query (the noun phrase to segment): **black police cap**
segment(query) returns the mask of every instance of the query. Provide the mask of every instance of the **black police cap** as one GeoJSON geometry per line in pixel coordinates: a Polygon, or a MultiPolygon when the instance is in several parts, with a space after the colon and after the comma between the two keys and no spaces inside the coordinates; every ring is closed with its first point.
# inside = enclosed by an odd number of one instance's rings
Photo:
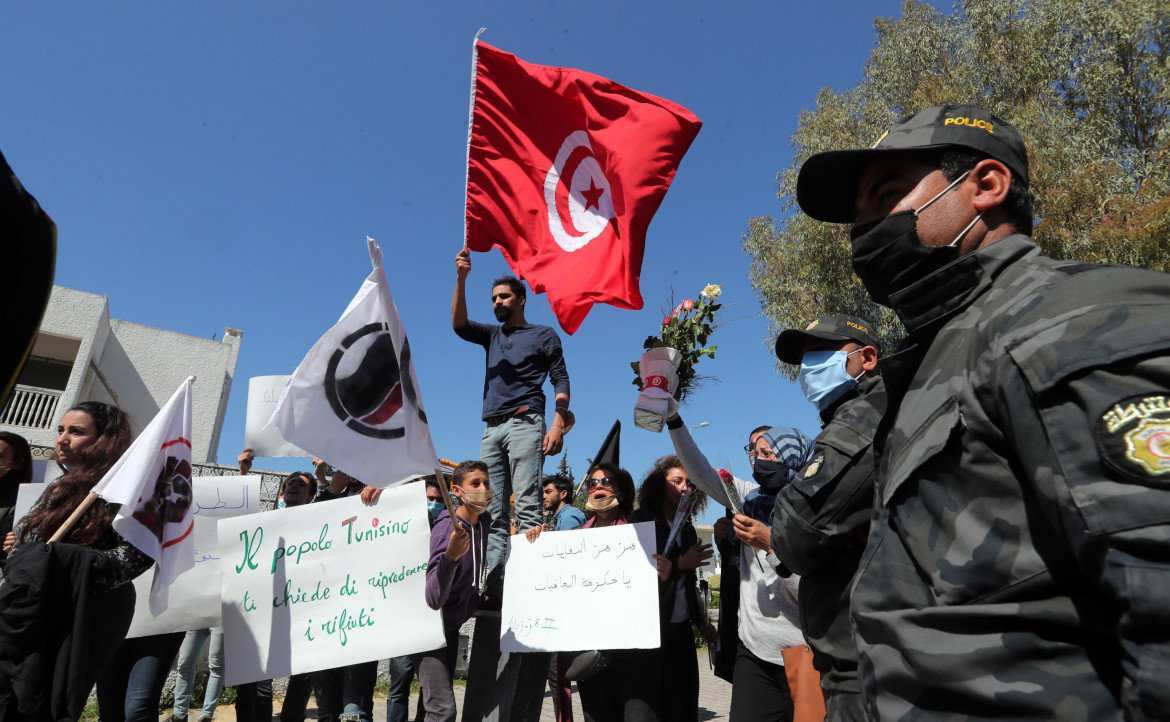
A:
{"type": "Polygon", "coordinates": [[[851,341],[867,346],[877,347],[878,343],[873,336],[869,324],[856,317],[842,314],[838,314],[819,318],[803,330],[795,329],[787,329],[778,336],[775,347],[778,359],[782,362],[796,365],[801,363],[801,358],[806,341],[812,340],[817,341],[823,340],[844,342],[851,341]]]}
{"type": "Polygon", "coordinates": [[[853,223],[855,199],[860,175],[873,159],[883,153],[937,149],[958,146],[972,149],[1002,162],[1027,186],[1029,181],[1027,154],[1022,138],[1014,127],[982,108],[971,105],[946,105],[932,107],[900,119],[870,148],[821,152],[805,160],[798,175],[796,196],[801,209],[812,218],[826,222],[853,223]]]}

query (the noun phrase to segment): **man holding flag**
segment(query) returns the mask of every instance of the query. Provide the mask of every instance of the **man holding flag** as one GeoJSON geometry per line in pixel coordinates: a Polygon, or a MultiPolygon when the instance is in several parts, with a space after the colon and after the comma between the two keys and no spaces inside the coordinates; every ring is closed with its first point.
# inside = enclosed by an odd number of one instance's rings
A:
{"type": "MultiPolygon", "coordinates": [[[[487,354],[482,413],[487,427],[481,443],[480,459],[487,464],[493,498],[490,510],[492,524],[486,564],[492,573],[503,560],[510,531],[509,498],[514,494],[520,532],[542,525],[542,470],[544,456],[557,454],[573,418],[569,408],[569,379],[558,334],[552,327],[528,324],[525,317],[526,291],[520,280],[510,277],[499,279],[492,287],[493,312],[502,325],[484,324],[468,320],[465,287],[471,265],[469,252],[465,249],[456,256],[456,282],[452,305],[452,327],[460,338],[483,346],[487,354]],[[545,431],[545,395],[542,388],[546,378],[551,380],[555,393],[555,420],[545,431]]],[[[492,591],[503,589],[499,573],[494,573],[489,582],[492,591]]]]}

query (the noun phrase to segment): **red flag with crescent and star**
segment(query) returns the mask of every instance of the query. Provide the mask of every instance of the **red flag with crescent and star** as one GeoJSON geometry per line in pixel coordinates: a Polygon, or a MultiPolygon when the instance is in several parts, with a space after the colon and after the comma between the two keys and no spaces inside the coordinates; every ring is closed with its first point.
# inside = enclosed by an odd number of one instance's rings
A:
{"type": "Polygon", "coordinates": [[[466,247],[484,253],[498,246],[513,271],[537,293],[546,293],[561,327],[570,334],[575,332],[595,302],[638,310],[644,305],[638,286],[647,228],[670,186],[682,158],[701,127],[701,120],[679,105],[580,70],[532,64],[476,40],[475,85],[469,138],[466,219],[466,247]]]}

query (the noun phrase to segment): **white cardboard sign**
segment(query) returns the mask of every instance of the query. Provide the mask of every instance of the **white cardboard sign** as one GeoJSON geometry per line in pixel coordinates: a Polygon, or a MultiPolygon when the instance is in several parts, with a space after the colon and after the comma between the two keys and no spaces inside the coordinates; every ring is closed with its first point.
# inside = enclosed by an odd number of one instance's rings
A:
{"type": "Polygon", "coordinates": [[[445,644],[440,613],[427,607],[424,594],[430,535],[424,484],[409,484],[384,490],[376,504],[368,507],[357,496],[220,521],[218,529],[222,578],[222,610],[226,660],[225,683],[231,685],[325,669],[435,649],[445,644]]]}
{"type": "Polygon", "coordinates": [[[614,526],[543,533],[532,544],[522,535],[512,535],[505,573],[500,646],[502,652],[559,651],[602,649],[657,648],[660,642],[658,578],[651,555],[655,548],[654,524],[650,522],[614,526]]]}
{"type": "Polygon", "coordinates": [[[137,597],[135,611],[127,637],[137,637],[218,626],[221,622],[220,591],[219,543],[216,531],[218,520],[255,513],[260,510],[260,475],[192,477],[194,528],[193,529],[195,565],[176,579],[168,589],[168,608],[156,617],[151,615],[149,600],[153,571],[147,571],[134,580],[137,597]]]}
{"type": "Polygon", "coordinates": [[[249,379],[245,426],[245,448],[252,448],[256,457],[309,457],[313,456],[296,445],[285,440],[276,426],[266,428],[283,390],[291,377],[286,375],[253,377],[249,379]]]}

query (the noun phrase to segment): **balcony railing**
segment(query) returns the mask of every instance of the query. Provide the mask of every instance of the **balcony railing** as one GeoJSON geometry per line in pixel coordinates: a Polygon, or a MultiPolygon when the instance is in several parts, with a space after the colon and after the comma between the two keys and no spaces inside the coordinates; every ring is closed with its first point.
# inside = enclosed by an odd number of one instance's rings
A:
{"type": "Polygon", "coordinates": [[[57,420],[57,407],[62,391],[17,384],[14,388],[8,402],[0,416],[0,424],[27,427],[39,429],[51,429],[57,420]]]}

